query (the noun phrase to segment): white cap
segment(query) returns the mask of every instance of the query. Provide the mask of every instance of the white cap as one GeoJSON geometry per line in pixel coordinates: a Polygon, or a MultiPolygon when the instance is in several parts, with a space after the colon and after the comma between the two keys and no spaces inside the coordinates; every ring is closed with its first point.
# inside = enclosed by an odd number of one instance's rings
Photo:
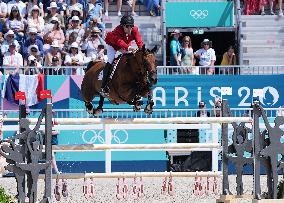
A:
{"type": "Polygon", "coordinates": [[[32,61],[36,60],[35,56],[31,55],[28,57],[28,61],[32,61]]]}
{"type": "Polygon", "coordinates": [[[37,33],[37,28],[33,27],[29,27],[28,32],[31,33],[37,33]]]}
{"type": "Polygon", "coordinates": [[[51,2],[49,7],[47,7],[47,9],[56,8],[58,9],[56,2],[51,2]]]}
{"type": "Polygon", "coordinates": [[[34,44],[35,45],[31,45],[28,47],[28,51],[30,55],[31,54],[31,50],[32,48],[37,49],[37,54],[39,51],[38,46],[34,44]]]}
{"type": "Polygon", "coordinates": [[[36,5],[35,5],[31,8],[31,12],[35,10],[38,10],[39,12],[40,8],[36,5]]]}
{"type": "Polygon", "coordinates": [[[53,16],[50,20],[50,22],[55,21],[59,22],[59,19],[55,16],[53,16]]]}
{"type": "Polygon", "coordinates": [[[70,47],[71,48],[77,48],[78,50],[79,46],[77,42],[73,42],[70,47]]]}
{"type": "Polygon", "coordinates": [[[7,39],[5,38],[9,35],[14,35],[15,34],[13,30],[9,30],[6,34],[5,32],[4,38],[7,39]]]}
{"type": "Polygon", "coordinates": [[[52,42],[51,47],[59,48],[60,46],[59,47],[59,42],[56,40],[52,42]]]}
{"type": "Polygon", "coordinates": [[[203,43],[210,42],[210,40],[209,39],[205,39],[204,38],[203,43]]]}

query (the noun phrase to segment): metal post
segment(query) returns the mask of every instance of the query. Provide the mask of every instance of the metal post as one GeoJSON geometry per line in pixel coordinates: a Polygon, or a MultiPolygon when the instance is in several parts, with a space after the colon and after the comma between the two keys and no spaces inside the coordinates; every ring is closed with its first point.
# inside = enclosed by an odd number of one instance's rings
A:
{"type": "Polygon", "coordinates": [[[166,52],[167,36],[166,19],[166,11],[165,13],[166,7],[165,9],[166,5],[166,0],[162,0],[161,3],[161,10],[162,8],[161,16],[162,38],[162,46],[163,62],[163,66],[166,66],[166,52]]]}
{"type": "MultiPolygon", "coordinates": [[[[105,153],[105,171],[106,173],[110,173],[112,172],[111,165],[111,150],[106,150],[105,153]]],[[[105,137],[106,141],[105,144],[111,144],[112,136],[112,134],[111,129],[109,124],[105,124],[105,137]]]]}
{"type": "MultiPolygon", "coordinates": [[[[212,151],[212,171],[218,171],[218,150],[217,148],[213,148],[212,151]]],[[[218,129],[217,124],[211,124],[212,139],[212,143],[218,143],[218,129]]]]}
{"type": "Polygon", "coordinates": [[[236,15],[237,33],[237,43],[239,47],[238,46],[238,50],[239,54],[238,55],[239,65],[243,65],[243,46],[241,42],[242,36],[242,28],[241,11],[240,0],[236,0],[236,7],[237,11],[236,15]]]}
{"type": "MultiPolygon", "coordinates": [[[[229,195],[229,189],[228,172],[228,156],[227,158],[228,150],[228,124],[226,123],[222,123],[222,130],[221,137],[223,150],[222,151],[222,160],[223,166],[222,171],[223,175],[222,186],[223,189],[222,194],[225,195],[229,195]]],[[[222,114],[222,116],[226,115],[225,103],[228,101],[224,100],[223,99],[221,108],[222,114]]]]}
{"type": "MultiPolygon", "coordinates": [[[[19,120],[23,119],[21,118],[26,118],[27,113],[26,110],[26,106],[24,104],[20,104],[19,107],[19,120]]],[[[26,155],[25,155],[27,152],[28,151],[27,146],[24,142],[23,144],[23,140],[20,139],[21,142],[19,143],[22,145],[24,145],[24,154],[22,154],[24,162],[25,161],[27,161],[26,159],[26,155]]],[[[23,181],[23,183],[22,188],[23,186],[23,191],[26,195],[26,189],[27,183],[26,185],[27,179],[26,174],[23,181]]],[[[20,127],[20,121],[19,124],[19,132],[21,133],[25,131],[25,129],[20,127]]]]}
{"type": "Polygon", "coordinates": [[[50,199],[46,201],[51,203],[51,193],[52,185],[51,181],[52,177],[52,166],[51,168],[52,152],[51,140],[52,138],[52,105],[53,104],[49,103],[46,105],[45,114],[45,145],[46,163],[48,163],[48,166],[45,171],[45,191],[44,198],[48,199],[50,199]]]}
{"type": "Polygon", "coordinates": [[[259,121],[260,115],[256,114],[255,112],[258,107],[255,103],[253,106],[253,136],[254,134],[253,143],[253,148],[254,166],[254,187],[253,194],[255,199],[261,199],[260,193],[261,195],[260,184],[260,143],[260,136],[259,121]]]}

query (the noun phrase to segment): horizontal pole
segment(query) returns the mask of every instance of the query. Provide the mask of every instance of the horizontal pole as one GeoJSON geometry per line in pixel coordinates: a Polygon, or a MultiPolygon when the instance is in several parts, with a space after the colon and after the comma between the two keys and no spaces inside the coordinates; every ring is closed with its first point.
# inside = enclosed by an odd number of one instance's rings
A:
{"type": "MultiPolygon", "coordinates": [[[[55,179],[57,178],[62,179],[74,179],[93,178],[122,178],[147,177],[171,177],[169,176],[176,177],[218,177],[222,175],[222,172],[115,172],[113,173],[70,173],[54,174],[52,178],[55,179]]],[[[44,174],[39,176],[40,180],[45,178],[44,174]]]]}
{"type": "Polygon", "coordinates": [[[58,152],[63,151],[68,152],[66,151],[73,152],[93,151],[106,150],[120,150],[118,149],[125,150],[151,150],[149,149],[159,150],[164,151],[162,150],[179,149],[183,149],[204,148],[219,148],[222,146],[218,143],[171,143],[169,144],[91,144],[71,145],[54,145],[53,147],[53,151],[58,152]]]}
{"type": "MultiPolygon", "coordinates": [[[[252,118],[250,117],[173,117],[169,118],[144,118],[122,119],[113,119],[91,118],[58,118],[54,119],[55,122],[59,124],[134,124],[138,123],[142,124],[165,123],[175,123],[179,124],[192,123],[222,123],[243,122],[248,123],[252,122],[252,118]]],[[[7,121],[19,121],[19,119],[17,118],[5,118],[2,120],[7,121]]],[[[29,120],[31,124],[35,124],[37,122],[37,118],[31,118],[27,120],[29,120]]]]}

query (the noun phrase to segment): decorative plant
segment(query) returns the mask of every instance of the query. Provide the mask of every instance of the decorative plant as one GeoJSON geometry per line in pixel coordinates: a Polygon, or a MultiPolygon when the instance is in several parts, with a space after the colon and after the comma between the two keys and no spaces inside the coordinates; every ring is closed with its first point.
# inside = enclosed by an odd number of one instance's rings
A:
{"type": "Polygon", "coordinates": [[[0,187],[0,202],[3,203],[15,203],[17,202],[15,198],[11,196],[6,194],[4,188],[0,187]]]}

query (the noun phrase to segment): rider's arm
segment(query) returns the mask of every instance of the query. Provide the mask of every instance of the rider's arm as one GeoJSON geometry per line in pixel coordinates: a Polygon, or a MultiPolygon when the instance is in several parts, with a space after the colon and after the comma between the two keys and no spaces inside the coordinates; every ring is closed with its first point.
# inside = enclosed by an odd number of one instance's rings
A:
{"type": "Polygon", "coordinates": [[[139,32],[138,27],[134,26],[132,30],[132,33],[134,37],[136,43],[139,48],[141,49],[143,45],[143,42],[141,36],[139,32]]]}

